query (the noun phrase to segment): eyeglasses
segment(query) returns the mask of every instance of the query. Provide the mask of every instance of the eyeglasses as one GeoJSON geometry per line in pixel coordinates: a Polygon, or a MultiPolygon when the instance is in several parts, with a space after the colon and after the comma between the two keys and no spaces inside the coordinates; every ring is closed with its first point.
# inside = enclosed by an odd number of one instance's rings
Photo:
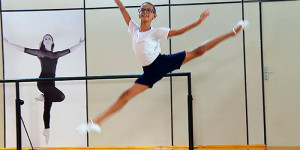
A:
{"type": "Polygon", "coordinates": [[[141,13],[143,12],[148,13],[153,13],[155,11],[152,9],[145,9],[141,8],[143,9],[138,9],[138,12],[141,13]]]}

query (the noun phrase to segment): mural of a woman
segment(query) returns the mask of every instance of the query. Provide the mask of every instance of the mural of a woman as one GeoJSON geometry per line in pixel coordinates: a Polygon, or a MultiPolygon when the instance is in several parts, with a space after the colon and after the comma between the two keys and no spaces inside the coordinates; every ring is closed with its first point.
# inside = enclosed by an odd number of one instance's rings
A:
{"type": "MultiPolygon", "coordinates": [[[[11,42],[4,38],[4,42],[14,47],[14,48],[30,55],[36,56],[40,60],[41,68],[41,72],[39,78],[54,78],[56,73],[56,69],[57,63],[59,58],[68,54],[79,48],[84,42],[85,41],[81,39],[78,41],[80,42],[75,45],[71,47],[64,50],[54,52],[54,43],[53,38],[50,34],[46,34],[43,38],[39,49],[35,49],[27,48],[11,42]]],[[[44,129],[43,135],[45,136],[46,143],[48,144],[49,139],[50,135],[50,112],[52,105],[53,102],[59,102],[64,101],[65,97],[64,93],[57,88],[55,86],[55,81],[38,81],[37,86],[39,90],[39,91],[43,93],[35,99],[38,101],[43,101],[44,103],[44,110],[43,114],[44,126],[45,131],[44,129]]]]}

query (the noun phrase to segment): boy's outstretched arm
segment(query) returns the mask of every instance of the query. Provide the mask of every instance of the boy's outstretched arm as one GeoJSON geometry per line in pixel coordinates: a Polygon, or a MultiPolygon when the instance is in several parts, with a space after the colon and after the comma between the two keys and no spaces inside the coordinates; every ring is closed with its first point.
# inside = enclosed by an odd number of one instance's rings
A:
{"type": "Polygon", "coordinates": [[[170,37],[182,34],[199,25],[209,16],[210,13],[208,8],[207,10],[206,10],[203,12],[202,13],[197,21],[180,29],[174,30],[170,30],[168,36],[169,37],[170,37]]]}
{"type": "Polygon", "coordinates": [[[126,9],[121,1],[122,0],[115,0],[115,1],[118,6],[120,10],[127,25],[129,25],[129,23],[131,19],[131,18],[126,9]]]}

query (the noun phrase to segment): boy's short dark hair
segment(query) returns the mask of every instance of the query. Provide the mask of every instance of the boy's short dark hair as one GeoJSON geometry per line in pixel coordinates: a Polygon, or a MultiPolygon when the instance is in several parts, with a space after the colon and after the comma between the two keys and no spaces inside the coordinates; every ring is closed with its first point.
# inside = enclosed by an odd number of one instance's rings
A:
{"type": "Polygon", "coordinates": [[[148,4],[152,6],[153,8],[153,13],[156,14],[156,9],[154,5],[152,3],[148,2],[144,2],[141,6],[143,5],[147,5],[148,4]]]}

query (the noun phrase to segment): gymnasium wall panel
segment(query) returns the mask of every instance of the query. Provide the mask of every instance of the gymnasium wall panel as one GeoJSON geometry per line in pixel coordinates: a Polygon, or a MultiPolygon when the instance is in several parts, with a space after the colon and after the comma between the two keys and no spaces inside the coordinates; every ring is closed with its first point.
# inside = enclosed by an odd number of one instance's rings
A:
{"type": "Polygon", "coordinates": [[[262,21],[263,49],[264,66],[269,68],[269,79],[264,81],[264,85],[266,113],[266,136],[267,144],[271,146],[299,146],[300,137],[298,133],[300,132],[300,126],[299,128],[300,120],[299,118],[300,112],[299,108],[300,104],[299,100],[300,78],[299,60],[300,54],[299,50],[300,44],[300,34],[299,30],[300,22],[300,1],[279,1],[281,2],[265,3],[262,4],[262,21]]]}
{"type": "MultiPolygon", "coordinates": [[[[242,33],[237,36],[228,39],[215,47],[202,56],[184,65],[180,71],[187,71],[192,73],[192,86],[194,110],[194,131],[195,145],[245,145],[247,142],[246,129],[244,72],[243,57],[243,38],[242,33]]],[[[172,28],[176,29],[193,22],[197,20],[202,12],[209,7],[210,15],[201,25],[182,35],[172,38],[172,54],[184,50],[189,51],[198,46],[205,41],[226,33],[231,32],[236,23],[242,19],[242,13],[241,4],[222,4],[218,5],[206,5],[184,6],[173,7],[171,12],[172,28]]],[[[182,90],[180,84],[175,79],[173,88],[176,94],[174,94],[174,101],[178,101],[175,96],[186,91],[182,90]]],[[[178,105],[174,109],[184,111],[186,106],[178,105]]],[[[187,145],[187,141],[178,140],[179,144],[187,145]]],[[[184,134],[178,128],[175,133],[182,135],[184,134]]],[[[175,137],[176,141],[181,138],[175,137]]],[[[174,120],[181,119],[175,117],[174,120]]]]}
{"type": "MultiPolygon", "coordinates": [[[[169,78],[165,78],[156,84],[153,89],[149,89],[131,100],[121,111],[115,114],[104,122],[102,127],[104,131],[100,134],[90,134],[89,141],[89,146],[142,146],[171,145],[171,125],[170,82],[169,78]]],[[[142,68],[134,54],[131,43],[131,38],[127,30],[127,26],[119,10],[117,9],[103,9],[101,10],[87,10],[86,14],[87,36],[87,72],[89,76],[94,75],[107,75],[142,74],[142,68]]],[[[131,86],[136,79],[120,79],[116,80],[88,81],[88,110],[89,118],[93,118],[102,113],[114,103],[122,92],[131,86]]],[[[159,7],[158,10],[162,14],[154,22],[154,26],[168,26],[168,9],[164,7],[159,7]]],[[[137,12],[137,8],[129,8],[128,10],[133,20],[139,23],[137,12]]],[[[163,41],[161,46],[167,54],[169,45],[168,41],[163,41]]]]}
{"type": "Polygon", "coordinates": [[[248,117],[249,137],[249,144],[260,144],[264,143],[264,127],[263,100],[262,77],[261,59],[260,32],[260,28],[259,7],[259,3],[246,3],[244,6],[245,14],[244,12],[245,19],[250,22],[249,28],[245,29],[245,60],[246,64],[247,94],[248,117]]]}

